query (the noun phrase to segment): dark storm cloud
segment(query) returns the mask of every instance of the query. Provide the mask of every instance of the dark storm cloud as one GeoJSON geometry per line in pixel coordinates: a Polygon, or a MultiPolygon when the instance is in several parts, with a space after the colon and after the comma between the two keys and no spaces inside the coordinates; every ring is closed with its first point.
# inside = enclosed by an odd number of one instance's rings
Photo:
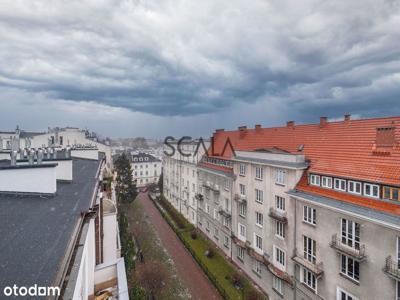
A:
{"type": "Polygon", "coordinates": [[[162,116],[184,116],[220,112],[246,103],[253,104],[258,102],[279,103],[285,112],[306,120],[316,113],[328,111],[334,115],[353,110],[367,116],[376,113],[400,113],[399,108],[392,109],[400,94],[400,19],[399,1],[267,1],[261,0],[249,1],[109,1],[55,1],[49,2],[3,1],[0,7],[0,87],[21,90],[27,93],[43,95],[49,99],[78,102],[87,101],[162,116]]]}

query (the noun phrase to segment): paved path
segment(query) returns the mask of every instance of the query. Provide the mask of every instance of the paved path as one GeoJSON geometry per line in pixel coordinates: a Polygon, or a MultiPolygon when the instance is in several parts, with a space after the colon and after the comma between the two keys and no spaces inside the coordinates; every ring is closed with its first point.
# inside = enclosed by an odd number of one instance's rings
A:
{"type": "Polygon", "coordinates": [[[140,193],[138,199],[149,217],[163,245],[166,249],[173,260],[177,270],[178,274],[189,290],[192,297],[192,299],[200,299],[204,300],[215,299],[221,299],[218,292],[206,276],[193,258],[161,215],[147,194],[140,193]]]}

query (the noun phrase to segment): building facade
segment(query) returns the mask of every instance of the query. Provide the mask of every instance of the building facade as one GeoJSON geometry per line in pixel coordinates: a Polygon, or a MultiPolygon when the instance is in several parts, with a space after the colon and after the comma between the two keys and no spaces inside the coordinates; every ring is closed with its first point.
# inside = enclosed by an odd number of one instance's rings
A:
{"type": "Polygon", "coordinates": [[[151,155],[146,153],[139,153],[131,156],[131,160],[132,178],[136,183],[137,187],[144,187],[150,184],[157,184],[159,180],[161,174],[162,162],[158,159],[151,155]]]}

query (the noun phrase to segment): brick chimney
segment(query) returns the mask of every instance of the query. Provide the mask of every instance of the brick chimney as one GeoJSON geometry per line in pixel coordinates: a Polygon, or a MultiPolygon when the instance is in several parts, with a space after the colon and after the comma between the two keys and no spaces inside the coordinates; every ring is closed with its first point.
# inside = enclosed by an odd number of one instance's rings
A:
{"type": "Polygon", "coordinates": [[[295,123],[295,121],[287,121],[286,126],[292,128],[290,127],[294,127],[295,123]]]}
{"type": "Polygon", "coordinates": [[[220,132],[224,132],[224,129],[216,129],[215,131],[216,133],[220,132]]]}
{"type": "Polygon", "coordinates": [[[351,114],[345,114],[344,117],[344,121],[346,121],[346,122],[351,120],[351,114]]]}
{"type": "Polygon", "coordinates": [[[247,128],[247,126],[239,126],[238,129],[240,131],[245,131],[247,128]]]}
{"type": "Polygon", "coordinates": [[[328,122],[328,121],[327,117],[320,117],[320,127],[324,127],[328,122]]]}
{"type": "Polygon", "coordinates": [[[261,125],[260,124],[256,124],[255,127],[255,129],[261,129],[261,125]]]}

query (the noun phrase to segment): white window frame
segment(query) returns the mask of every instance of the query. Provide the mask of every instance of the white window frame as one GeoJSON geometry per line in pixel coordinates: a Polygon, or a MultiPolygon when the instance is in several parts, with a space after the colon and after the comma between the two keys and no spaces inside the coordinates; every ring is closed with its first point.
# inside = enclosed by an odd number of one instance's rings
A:
{"type": "Polygon", "coordinates": [[[316,264],[316,241],[313,239],[307,236],[303,235],[303,251],[304,249],[303,257],[308,261],[314,264],[316,264]]]}
{"type": "Polygon", "coordinates": [[[341,254],[340,261],[340,273],[354,281],[359,282],[360,278],[360,262],[353,258],[343,254],[341,254]],[[352,266],[353,266],[353,270],[350,270],[349,267],[349,261],[351,260],[353,261],[352,266]],[[356,278],[355,269],[356,271],[356,263],[358,266],[358,278],[356,278]],[[343,259],[345,266],[343,271],[343,259]]]}
{"type": "Polygon", "coordinates": [[[225,180],[224,185],[224,189],[228,191],[229,191],[230,187],[230,183],[229,180],[225,180]]]}
{"type": "Polygon", "coordinates": [[[286,170],[282,169],[277,169],[276,172],[275,183],[281,185],[285,185],[286,179],[286,170]]]}
{"type": "Polygon", "coordinates": [[[255,197],[256,195],[255,200],[256,202],[262,204],[263,202],[263,191],[259,189],[255,189],[255,197]]]}
{"type": "Polygon", "coordinates": [[[255,214],[256,218],[255,216],[256,221],[255,222],[256,226],[260,227],[261,229],[263,226],[263,214],[259,212],[256,211],[255,214]]]}
{"type": "Polygon", "coordinates": [[[301,267],[301,282],[312,290],[316,293],[317,293],[317,280],[316,275],[306,268],[305,267],[301,267]],[[315,287],[314,285],[315,283],[315,287]]]}
{"type": "Polygon", "coordinates": [[[213,216],[215,220],[218,220],[218,212],[214,207],[213,212],[213,216]]]}
{"type": "Polygon", "coordinates": [[[320,175],[312,174],[310,176],[310,184],[316,186],[320,186],[320,183],[321,179],[320,175]]]}
{"type": "Polygon", "coordinates": [[[322,176],[321,181],[321,186],[325,188],[332,188],[332,177],[324,176],[322,176]]]}
{"type": "Polygon", "coordinates": [[[363,191],[365,196],[373,198],[379,198],[380,192],[380,186],[376,184],[364,183],[364,187],[363,191]],[[377,195],[372,194],[368,194],[367,191],[366,192],[368,186],[370,187],[370,191],[373,192],[375,187],[376,189],[377,187],[377,195]]]}
{"type": "Polygon", "coordinates": [[[276,220],[275,221],[275,234],[278,238],[283,239],[285,238],[285,224],[283,222],[276,220]]]}
{"type": "Polygon", "coordinates": [[[273,259],[274,265],[283,271],[287,270],[286,269],[286,251],[282,250],[282,249],[275,245],[273,245],[273,259]]]}
{"type": "Polygon", "coordinates": [[[362,193],[362,183],[357,181],[353,181],[349,180],[347,184],[348,191],[349,193],[361,195],[362,193]],[[360,187],[359,188],[359,192],[357,192],[356,186],[360,187]]]}
{"type": "Polygon", "coordinates": [[[246,242],[247,236],[247,230],[245,225],[240,223],[238,223],[238,237],[241,241],[246,242]],[[243,230],[243,235],[242,232],[242,228],[243,230]]]}
{"type": "Polygon", "coordinates": [[[260,276],[261,276],[261,262],[255,259],[254,258],[253,265],[253,271],[260,276]]]}
{"type": "Polygon", "coordinates": [[[343,289],[339,287],[337,287],[337,295],[336,299],[338,300],[342,300],[342,293],[346,294],[345,295],[345,300],[358,300],[360,299],[356,297],[343,289]]]}
{"type": "Polygon", "coordinates": [[[303,222],[304,222],[311,225],[316,225],[316,209],[312,207],[305,205],[303,207],[303,222]]]}
{"type": "Polygon", "coordinates": [[[282,296],[283,296],[283,280],[276,276],[273,276],[273,288],[276,292],[282,296]]]}
{"type": "Polygon", "coordinates": [[[275,206],[278,211],[280,211],[284,212],[286,207],[285,204],[286,204],[285,201],[285,197],[280,196],[276,195],[275,196],[275,206]]]}
{"type": "Polygon", "coordinates": [[[241,176],[245,176],[246,174],[246,165],[244,164],[239,164],[239,175],[241,176]]]}
{"type": "Polygon", "coordinates": [[[237,246],[237,258],[242,261],[244,261],[245,251],[245,249],[239,246],[237,246]]]}
{"type": "Polygon", "coordinates": [[[246,186],[243,184],[239,184],[239,187],[240,195],[245,196],[246,196],[246,186]]]}
{"type": "Polygon", "coordinates": [[[351,248],[359,250],[360,248],[360,244],[361,226],[359,223],[349,219],[341,218],[340,226],[341,238],[341,243],[351,248]],[[357,236],[357,231],[356,229],[358,226],[358,234],[357,236]]]}
{"type": "Polygon", "coordinates": [[[245,219],[247,212],[247,207],[245,203],[241,203],[237,204],[239,205],[239,216],[244,217],[245,219]]]}
{"type": "Polygon", "coordinates": [[[262,237],[258,235],[255,232],[254,234],[254,248],[259,254],[263,254],[263,241],[262,237]]]}
{"type": "Polygon", "coordinates": [[[346,191],[346,180],[344,179],[338,178],[334,178],[334,189],[340,191],[346,191]],[[337,186],[337,181],[339,184],[338,188],[337,186]],[[344,187],[343,189],[342,183],[344,183],[344,187]]]}
{"type": "Polygon", "coordinates": [[[263,180],[263,167],[259,166],[256,166],[255,168],[256,172],[255,179],[259,180],[263,180]]]}
{"type": "Polygon", "coordinates": [[[224,236],[224,243],[223,243],[226,248],[229,248],[229,237],[225,235],[224,236]]]}

